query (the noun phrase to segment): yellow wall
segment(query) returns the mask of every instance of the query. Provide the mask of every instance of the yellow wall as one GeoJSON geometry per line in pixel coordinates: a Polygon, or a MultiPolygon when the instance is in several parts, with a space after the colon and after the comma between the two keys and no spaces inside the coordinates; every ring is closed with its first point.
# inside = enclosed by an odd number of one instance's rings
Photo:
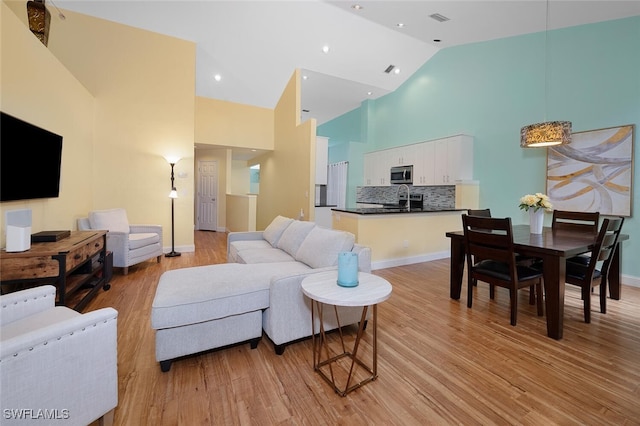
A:
{"type": "MultiPolygon", "coordinates": [[[[41,221],[43,229],[59,228],[74,229],[76,218],[87,214],[90,209],[125,207],[131,223],[159,223],[165,230],[164,247],[170,247],[171,210],[168,195],[170,188],[170,168],[163,157],[170,154],[182,157],[175,170],[179,196],[175,204],[175,232],[176,248],[193,251],[194,197],[195,48],[193,43],[67,11],[65,22],[52,15],[48,50],[28,30],[26,23],[15,25],[15,16],[8,18],[3,5],[2,52],[2,67],[11,70],[11,84],[2,83],[3,110],[27,109],[35,120],[39,114],[57,126],[52,127],[46,122],[36,123],[64,135],[63,168],[63,191],[59,200],[31,203],[41,208],[47,222],[41,221]],[[76,89],[72,92],[67,88],[75,77],[93,96],[92,106],[87,100],[74,101],[76,89]],[[70,154],[66,147],[75,143],[73,138],[81,138],[82,150],[70,154]],[[22,39],[28,39],[26,52],[16,44],[22,39]],[[72,122],[78,129],[64,128],[64,121],[72,122]],[[66,74],[52,54],[70,71],[66,74]],[[39,85],[44,86],[38,92],[33,89],[39,85]],[[70,177],[78,181],[70,184],[70,177]],[[16,95],[5,97],[11,92],[16,95]]],[[[21,17],[26,14],[23,1],[10,1],[11,8],[21,17]]],[[[38,230],[34,210],[34,233],[38,230]]]]}
{"type": "MultiPolygon", "coordinates": [[[[32,232],[59,229],[76,229],[76,218],[87,212],[92,206],[92,181],[94,177],[92,161],[93,143],[94,98],[31,32],[25,29],[25,25],[4,2],[0,2],[1,57],[0,66],[0,107],[2,111],[63,136],[62,168],[59,198],[37,200],[6,202],[0,204],[0,217],[3,223],[6,210],[28,208],[32,210],[32,232]]],[[[15,180],[37,178],[37,173],[26,170],[22,176],[15,176],[15,180]]],[[[0,245],[5,246],[4,226],[0,226],[0,245]]],[[[22,7],[26,10],[25,3],[21,2],[22,7]]]]}
{"type": "Polygon", "coordinates": [[[274,150],[274,111],[270,109],[200,97],[196,97],[195,142],[228,147],[237,147],[274,150]]]}
{"type": "Polygon", "coordinates": [[[275,109],[274,144],[274,151],[260,156],[257,160],[260,164],[260,190],[257,209],[257,229],[262,230],[278,215],[300,219],[300,211],[303,210],[305,220],[314,220],[315,162],[316,119],[300,124],[300,71],[296,70],[289,81],[275,109]]]}

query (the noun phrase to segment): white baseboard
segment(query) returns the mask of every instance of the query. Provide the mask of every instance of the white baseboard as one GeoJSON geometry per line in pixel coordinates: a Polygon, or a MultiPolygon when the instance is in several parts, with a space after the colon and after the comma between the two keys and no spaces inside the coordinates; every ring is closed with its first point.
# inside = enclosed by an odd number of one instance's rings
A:
{"type": "MultiPolygon", "coordinates": [[[[182,253],[191,252],[195,252],[195,245],[184,245],[180,246],[175,246],[175,251],[182,253]]],[[[163,253],[168,253],[171,251],[171,247],[163,247],[163,253]]]]}
{"type": "Polygon", "coordinates": [[[443,252],[429,253],[427,254],[409,257],[375,261],[372,262],[372,270],[382,269],[387,268],[431,261],[450,257],[450,251],[445,251],[443,252]]]}
{"type": "Polygon", "coordinates": [[[628,275],[622,274],[621,276],[621,280],[622,284],[634,287],[640,287],[640,277],[636,277],[628,275]]]}
{"type": "MultiPolygon", "coordinates": [[[[451,257],[449,251],[445,251],[443,252],[439,252],[410,257],[373,261],[372,264],[372,270],[382,269],[419,263],[442,259],[451,257]]],[[[621,274],[621,280],[622,284],[634,287],[640,287],[640,277],[636,277],[629,275],[621,274]]]]}

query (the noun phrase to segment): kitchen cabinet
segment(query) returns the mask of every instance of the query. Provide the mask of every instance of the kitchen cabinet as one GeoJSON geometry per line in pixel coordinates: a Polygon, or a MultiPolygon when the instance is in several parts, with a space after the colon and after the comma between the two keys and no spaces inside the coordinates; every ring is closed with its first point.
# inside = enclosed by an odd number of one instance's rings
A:
{"type": "Polygon", "coordinates": [[[435,162],[435,179],[434,184],[439,185],[451,185],[460,180],[471,180],[473,177],[473,140],[470,136],[464,135],[459,135],[442,139],[433,142],[435,146],[434,158],[435,162]]]}
{"type": "Polygon", "coordinates": [[[473,179],[473,137],[465,135],[458,135],[450,137],[408,145],[400,147],[371,152],[364,155],[364,186],[390,186],[389,178],[391,167],[405,165],[413,165],[413,186],[442,185],[453,185],[456,181],[473,179]]]}
{"type": "Polygon", "coordinates": [[[375,151],[364,155],[364,182],[365,186],[384,186],[389,185],[390,162],[386,154],[387,154],[386,150],[381,151],[375,151]]]}
{"type": "Polygon", "coordinates": [[[426,142],[414,145],[413,156],[414,160],[414,172],[413,185],[418,186],[435,185],[435,143],[430,142],[426,142]]]}
{"type": "Polygon", "coordinates": [[[327,185],[328,167],[328,138],[319,136],[316,136],[316,172],[315,185],[327,185]]]}

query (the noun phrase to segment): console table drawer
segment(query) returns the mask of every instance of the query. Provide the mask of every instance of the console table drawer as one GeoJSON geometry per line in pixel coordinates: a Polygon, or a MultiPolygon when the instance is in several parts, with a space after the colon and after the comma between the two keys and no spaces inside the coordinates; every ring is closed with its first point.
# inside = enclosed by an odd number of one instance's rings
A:
{"type": "Polygon", "coordinates": [[[100,252],[104,246],[104,240],[101,238],[90,242],[70,252],[66,256],[66,268],[67,272],[70,271],[76,267],[100,252]]]}
{"type": "Polygon", "coordinates": [[[42,257],[20,258],[3,258],[0,263],[0,268],[3,281],[7,280],[16,280],[33,279],[47,277],[57,277],[59,273],[59,262],[49,256],[40,256],[42,257]]]}

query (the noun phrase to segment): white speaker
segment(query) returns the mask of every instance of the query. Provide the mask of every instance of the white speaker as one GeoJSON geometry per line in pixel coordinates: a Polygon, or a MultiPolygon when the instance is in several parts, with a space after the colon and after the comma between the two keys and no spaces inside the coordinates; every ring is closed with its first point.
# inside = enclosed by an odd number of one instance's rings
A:
{"type": "Polygon", "coordinates": [[[21,210],[6,211],[5,215],[6,231],[6,252],[22,252],[30,249],[31,241],[32,209],[23,209],[21,210]]]}

